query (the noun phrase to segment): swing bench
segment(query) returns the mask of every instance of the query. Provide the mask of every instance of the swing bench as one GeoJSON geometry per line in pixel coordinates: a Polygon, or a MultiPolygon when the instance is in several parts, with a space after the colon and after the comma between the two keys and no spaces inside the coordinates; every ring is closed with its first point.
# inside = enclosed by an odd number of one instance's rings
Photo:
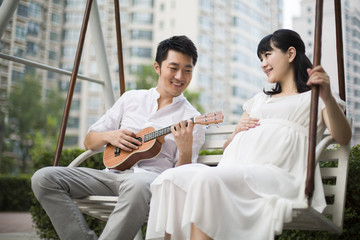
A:
{"type": "MultiPolygon", "coordinates": [[[[308,166],[305,192],[309,199],[308,204],[303,204],[298,206],[294,206],[292,221],[284,225],[284,229],[290,229],[324,231],[338,234],[342,232],[344,212],[346,187],[350,145],[337,145],[333,138],[328,134],[324,134],[322,139],[316,146],[316,117],[319,91],[318,87],[312,86],[312,101],[310,113],[309,148],[308,166]],[[314,187],[314,171],[316,163],[321,165],[321,174],[327,202],[327,206],[323,213],[319,213],[310,206],[311,198],[314,187]],[[327,166],[331,163],[331,167],[327,166]]],[[[54,167],[59,164],[60,156],[64,139],[67,121],[70,109],[72,95],[76,81],[87,25],[89,20],[91,5],[93,4],[96,8],[96,1],[88,0],[84,15],[84,19],[74,64],[74,69],[70,81],[68,96],[66,103],[54,161],[54,167]]],[[[89,196],[82,199],[73,199],[82,213],[89,215],[101,220],[107,221],[118,199],[116,196],[89,196]]],[[[339,90],[341,99],[345,100],[344,74],[341,17],[341,5],[340,0],[334,0],[335,8],[338,71],[339,79],[339,90]]],[[[217,150],[222,148],[223,144],[229,135],[233,132],[235,125],[224,125],[217,128],[206,130],[206,141],[202,150],[217,150]]],[[[323,0],[316,0],[315,33],[314,55],[313,66],[320,65],[322,16],[323,0]]],[[[116,30],[117,34],[119,68],[120,94],[123,94],[125,90],[122,54],[119,8],[118,1],[114,1],[115,7],[116,30]]],[[[208,154],[199,156],[198,162],[213,166],[217,165],[222,155],[212,155],[208,154]]],[[[86,151],[71,162],[68,167],[76,167],[91,156],[101,152],[89,150],[86,151]]],[[[113,99],[104,99],[108,108],[113,99]]],[[[140,230],[135,239],[143,239],[140,230]]],[[[94,11],[93,18],[99,18],[94,11]]],[[[111,86],[111,80],[108,87],[111,86]]]]}
{"type": "MultiPolygon", "coordinates": [[[[348,169],[349,151],[349,145],[334,146],[335,142],[333,138],[328,134],[324,134],[322,140],[317,144],[316,151],[316,161],[323,165],[336,165],[331,167],[321,166],[321,172],[325,194],[328,203],[323,213],[319,213],[311,207],[307,206],[297,206],[293,211],[293,218],[292,222],[284,224],[284,229],[327,231],[331,233],[341,234],[342,230],[344,212],[347,174],[348,169]]],[[[221,154],[213,155],[211,153],[221,149],[224,143],[229,136],[235,129],[235,125],[223,125],[217,128],[211,128],[206,130],[206,140],[202,150],[207,150],[210,154],[200,155],[197,162],[212,166],[216,166],[220,160],[222,156],[221,154]]],[[[106,221],[118,200],[117,196],[91,196],[81,199],[73,199],[82,213],[92,216],[98,219],[106,221]]],[[[79,156],[70,163],[69,167],[76,167],[89,157],[99,152],[97,151],[88,150],[79,156]]]]}

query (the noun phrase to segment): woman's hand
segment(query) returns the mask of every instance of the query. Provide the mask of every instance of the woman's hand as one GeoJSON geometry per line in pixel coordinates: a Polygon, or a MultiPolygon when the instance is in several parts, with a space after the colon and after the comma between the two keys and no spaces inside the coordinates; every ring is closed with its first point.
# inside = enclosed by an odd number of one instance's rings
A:
{"type": "Polygon", "coordinates": [[[307,69],[307,70],[309,77],[307,84],[307,85],[311,86],[312,85],[319,85],[319,95],[325,103],[332,99],[333,97],[331,93],[330,83],[330,79],[328,75],[324,70],[320,64],[319,66],[317,66],[312,69],[307,69]]]}
{"type": "Polygon", "coordinates": [[[230,144],[234,137],[238,132],[245,131],[249,130],[251,128],[255,128],[255,127],[260,125],[259,120],[260,119],[250,117],[248,113],[245,111],[242,115],[236,126],[234,131],[230,136],[228,140],[224,143],[223,147],[223,151],[225,151],[226,147],[230,144]]]}
{"type": "Polygon", "coordinates": [[[307,69],[309,76],[308,85],[319,85],[319,95],[322,99],[325,105],[325,107],[322,113],[324,121],[329,131],[332,136],[338,143],[343,144],[347,144],[350,140],[352,135],[350,126],[342,110],[336,101],[334,97],[331,92],[330,85],[330,81],[329,77],[320,65],[312,69],[307,69]]]}
{"type": "Polygon", "coordinates": [[[236,126],[234,132],[237,133],[241,131],[245,131],[260,125],[259,123],[259,119],[250,117],[251,116],[245,115],[239,120],[239,121],[236,126]]]}

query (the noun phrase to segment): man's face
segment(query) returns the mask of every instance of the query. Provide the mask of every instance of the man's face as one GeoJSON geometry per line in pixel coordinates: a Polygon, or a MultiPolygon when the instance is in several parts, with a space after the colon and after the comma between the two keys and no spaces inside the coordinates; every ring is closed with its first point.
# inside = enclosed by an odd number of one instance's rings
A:
{"type": "Polygon", "coordinates": [[[156,61],[154,64],[155,69],[159,76],[158,85],[158,90],[161,95],[165,97],[175,97],[180,95],[187,87],[189,85],[192,78],[192,72],[194,67],[192,57],[173,50],[169,50],[168,53],[167,59],[162,62],[160,66],[156,61]]]}

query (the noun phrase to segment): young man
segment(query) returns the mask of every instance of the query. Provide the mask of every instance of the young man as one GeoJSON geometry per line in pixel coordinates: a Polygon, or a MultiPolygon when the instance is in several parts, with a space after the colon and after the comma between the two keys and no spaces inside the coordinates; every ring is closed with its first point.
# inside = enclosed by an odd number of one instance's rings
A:
{"type": "Polygon", "coordinates": [[[58,234],[61,239],[97,239],[96,235],[89,227],[71,198],[81,198],[91,195],[114,195],[119,196],[118,202],[99,238],[108,240],[117,239],[133,239],[146,219],[149,209],[149,202],[151,197],[150,184],[161,172],[169,168],[189,163],[197,159],[199,151],[204,142],[204,128],[189,121],[187,125],[183,120],[199,115],[195,108],[186,100],[182,94],[189,84],[192,78],[192,72],[197,60],[197,49],[191,40],[184,36],[175,36],[161,42],[158,46],[154,67],[159,76],[157,87],[149,90],[134,90],[126,92],[117,101],[96,123],[91,126],[84,142],[85,149],[99,149],[109,143],[123,151],[132,151],[138,148],[141,143],[135,138],[135,133],[149,126],[159,129],[170,126],[172,134],[166,135],[161,151],[157,156],[149,160],[141,161],[129,170],[119,171],[111,169],[99,170],[84,168],[48,167],[38,170],[32,178],[32,188],[37,198],[49,216],[58,234]]]}

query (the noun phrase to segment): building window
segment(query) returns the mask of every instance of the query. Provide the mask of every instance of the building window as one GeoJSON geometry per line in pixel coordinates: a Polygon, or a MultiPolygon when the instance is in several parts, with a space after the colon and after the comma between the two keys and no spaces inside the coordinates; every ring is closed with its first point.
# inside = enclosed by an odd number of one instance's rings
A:
{"type": "Polygon", "coordinates": [[[212,12],[213,6],[213,1],[211,0],[200,0],[200,5],[201,9],[202,9],[208,12],[212,12]]]}
{"type": "Polygon", "coordinates": [[[151,56],[151,48],[132,47],[130,50],[130,52],[131,56],[147,58],[150,58],[151,56]]]}
{"type": "Polygon", "coordinates": [[[36,43],[31,42],[27,42],[26,45],[26,53],[27,55],[36,56],[38,52],[38,44],[36,43]]]}
{"type": "Polygon", "coordinates": [[[140,30],[131,30],[131,39],[136,40],[147,40],[151,41],[152,39],[152,31],[140,30]]]}
{"type": "Polygon", "coordinates": [[[60,16],[58,14],[52,13],[51,15],[51,19],[53,23],[59,24],[60,22],[60,16]]]}
{"type": "Polygon", "coordinates": [[[19,40],[23,40],[25,41],[26,39],[27,31],[24,27],[18,26],[16,26],[15,38],[19,40]]]}
{"type": "Polygon", "coordinates": [[[149,8],[153,7],[153,0],[132,0],[132,4],[133,6],[142,7],[149,7],[149,8]]]}
{"type": "Polygon", "coordinates": [[[153,23],[153,14],[149,13],[132,13],[131,18],[132,19],[132,23],[146,24],[150,24],[153,23]]]}
{"type": "Polygon", "coordinates": [[[30,2],[29,7],[29,16],[36,17],[34,18],[41,19],[42,17],[42,10],[40,5],[36,3],[30,2]]]}
{"type": "Polygon", "coordinates": [[[17,13],[19,16],[26,17],[27,19],[28,15],[28,7],[20,4],[17,9],[17,13]]]}
{"type": "Polygon", "coordinates": [[[68,46],[66,47],[62,47],[62,55],[63,57],[74,58],[76,54],[76,46],[68,46]]]}
{"type": "Polygon", "coordinates": [[[25,75],[30,75],[35,76],[36,72],[36,68],[31,66],[25,66],[25,75]]]}
{"type": "Polygon", "coordinates": [[[48,58],[52,60],[57,60],[57,53],[53,51],[49,51],[48,54],[48,58]]]}
{"type": "Polygon", "coordinates": [[[40,30],[40,25],[34,22],[30,21],[29,20],[27,32],[30,35],[34,36],[38,36],[38,34],[40,30]]]}
{"type": "Polygon", "coordinates": [[[83,14],[79,13],[75,13],[71,12],[69,13],[65,13],[65,22],[68,23],[77,24],[81,24],[83,20],[83,14]]]}
{"type": "Polygon", "coordinates": [[[22,83],[24,78],[24,73],[13,70],[12,73],[12,79],[11,79],[13,83],[22,83]]]}
{"type": "Polygon", "coordinates": [[[79,128],[79,118],[75,117],[69,117],[68,120],[67,126],[70,128],[79,128]]]}
{"type": "Polygon", "coordinates": [[[81,8],[85,7],[86,1],[87,0],[66,0],[66,3],[65,3],[67,7],[81,8]]]}
{"type": "Polygon", "coordinates": [[[80,35],[80,31],[74,30],[64,30],[63,33],[63,40],[66,41],[78,41],[80,35]]]}
{"type": "Polygon", "coordinates": [[[24,55],[24,50],[18,47],[15,47],[14,50],[14,56],[19,57],[23,57],[24,55]]]}
{"type": "Polygon", "coordinates": [[[54,32],[50,32],[50,40],[54,41],[58,41],[59,39],[58,38],[58,34],[54,32]]]}

